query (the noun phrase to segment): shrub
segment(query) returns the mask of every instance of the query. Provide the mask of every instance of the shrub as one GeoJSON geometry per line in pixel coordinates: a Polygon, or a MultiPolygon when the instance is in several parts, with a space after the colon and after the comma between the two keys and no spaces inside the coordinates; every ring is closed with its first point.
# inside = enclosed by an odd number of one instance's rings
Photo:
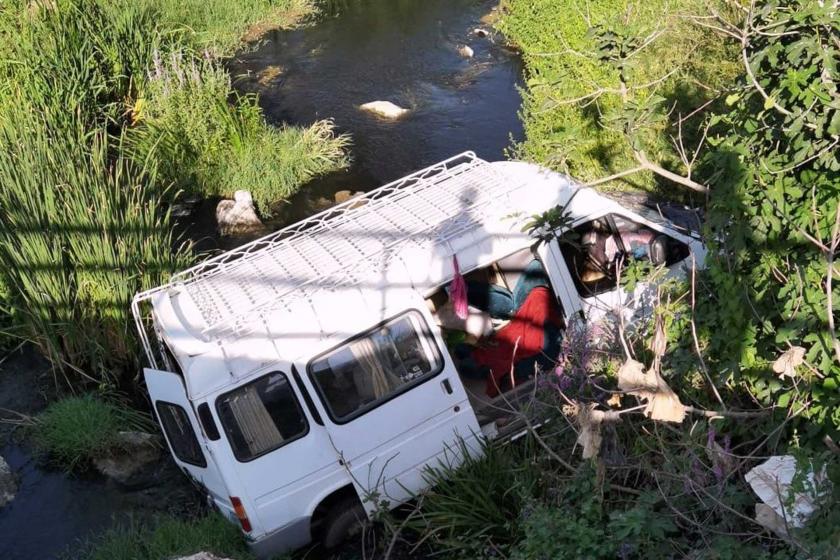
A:
{"type": "Polygon", "coordinates": [[[732,108],[717,117],[723,124],[705,161],[713,188],[709,217],[716,249],[710,268],[711,289],[715,298],[701,309],[702,329],[718,371],[731,371],[736,382],[745,383],[764,404],[785,407],[814,421],[806,436],[840,435],[840,348],[836,328],[840,298],[836,256],[840,241],[840,107],[836,82],[826,79],[840,66],[840,21],[832,5],[815,1],[772,0],[751,13],[750,29],[772,28],[782,37],[778,41],[756,33],[745,56],[764,92],[760,92],[748,75],[735,85],[727,99],[732,108]],[[791,348],[801,348],[802,356],[792,359],[790,376],[773,370],[773,362],[791,348]],[[825,37],[836,38],[824,45],[825,37]]]}
{"type": "Polygon", "coordinates": [[[162,172],[181,189],[205,196],[230,196],[238,189],[250,190],[262,214],[271,215],[271,205],[293,194],[303,183],[317,175],[342,168],[347,162],[344,150],[348,143],[347,137],[335,135],[330,121],[320,121],[307,128],[286,126],[278,128],[267,125],[254,96],[239,96],[233,91],[229,75],[217,64],[209,60],[195,60],[181,53],[175,53],[163,60],[156,59],[155,69],[144,92],[137,117],[140,125],[132,134],[137,160],[161,160],[162,172]]]}
{"type": "Polygon", "coordinates": [[[241,531],[234,525],[217,513],[191,520],[183,520],[167,517],[159,519],[149,527],[134,523],[127,526],[110,530],[86,546],[82,552],[72,557],[88,560],[159,560],[189,555],[202,551],[210,552],[219,556],[236,560],[250,560],[254,557],[249,552],[241,531]]]}
{"type": "MultiPolygon", "coordinates": [[[[633,154],[634,149],[620,125],[628,108],[660,96],[664,101],[654,109],[655,119],[637,136],[650,158],[678,168],[678,159],[667,133],[679,113],[686,114],[714,95],[737,75],[737,64],[724,43],[706,31],[695,26],[685,17],[685,13],[705,13],[707,6],[703,0],[665,0],[624,2],[613,0],[599,0],[583,3],[571,0],[505,0],[499,27],[508,39],[522,50],[528,73],[521,114],[525,125],[526,140],[515,148],[514,155],[566,172],[585,182],[638,166],[633,154]],[[606,43],[621,49],[628,58],[619,70],[604,48],[606,43]],[[628,89],[622,94],[622,81],[628,89]]],[[[646,173],[633,175],[631,185],[649,187],[653,185],[653,176],[646,173]]]]}
{"type": "Polygon", "coordinates": [[[527,439],[506,446],[484,445],[482,457],[471,453],[462,441],[457,452],[467,459],[457,468],[442,464],[427,471],[425,480],[432,488],[422,497],[420,514],[412,527],[438,549],[470,558],[483,557],[496,551],[505,551],[522,537],[521,515],[530,501],[540,493],[541,476],[539,468],[534,462],[534,454],[531,440],[527,439]]]}
{"type": "Polygon", "coordinates": [[[33,428],[35,441],[48,453],[51,459],[69,469],[82,465],[112,448],[117,444],[119,431],[136,430],[147,431],[152,430],[154,425],[148,415],[136,411],[119,403],[98,398],[90,394],[76,397],[69,397],[56,401],[36,417],[33,428]]]}

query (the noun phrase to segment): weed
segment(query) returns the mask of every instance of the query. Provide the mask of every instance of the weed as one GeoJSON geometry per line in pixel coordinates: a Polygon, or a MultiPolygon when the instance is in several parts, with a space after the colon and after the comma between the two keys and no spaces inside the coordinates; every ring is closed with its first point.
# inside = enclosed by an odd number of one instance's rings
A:
{"type": "Polygon", "coordinates": [[[441,550],[467,557],[481,557],[508,550],[509,546],[523,537],[521,515],[530,501],[540,493],[541,475],[538,467],[534,465],[534,451],[532,441],[526,440],[505,446],[485,445],[481,454],[471,451],[462,440],[456,452],[465,459],[457,469],[445,463],[426,471],[426,481],[432,488],[423,496],[420,514],[411,526],[441,550]]]}
{"type": "Polygon", "coordinates": [[[85,463],[115,447],[118,443],[119,432],[127,430],[147,431],[153,429],[153,424],[149,416],[118,403],[89,395],[65,398],[53,403],[35,418],[35,422],[32,428],[36,443],[47,452],[52,460],[70,470],[85,463]]]}
{"type": "Polygon", "coordinates": [[[72,557],[87,560],[158,560],[193,554],[201,551],[210,552],[219,556],[236,560],[250,560],[254,557],[249,552],[241,531],[218,513],[214,513],[205,517],[191,520],[183,520],[167,517],[159,519],[149,527],[135,522],[122,527],[110,530],[85,546],[83,551],[72,557]]]}
{"type": "Polygon", "coordinates": [[[348,143],[347,137],[335,135],[330,121],[319,121],[309,127],[273,127],[266,124],[255,97],[237,95],[232,89],[230,77],[217,63],[206,59],[196,60],[181,52],[169,54],[163,61],[158,55],[142,99],[142,108],[137,117],[140,126],[131,132],[137,160],[155,159],[161,162],[163,173],[183,190],[206,196],[231,196],[238,189],[249,190],[262,214],[269,215],[273,204],[293,194],[305,182],[317,175],[342,168],[347,162],[344,151],[348,143]]]}

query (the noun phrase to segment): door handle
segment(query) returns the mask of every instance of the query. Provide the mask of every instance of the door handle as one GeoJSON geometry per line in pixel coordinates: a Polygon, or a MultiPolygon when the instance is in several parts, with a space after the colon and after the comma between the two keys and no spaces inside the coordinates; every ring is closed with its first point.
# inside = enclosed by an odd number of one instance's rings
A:
{"type": "Polygon", "coordinates": [[[451,384],[448,378],[442,381],[441,384],[443,388],[446,393],[452,395],[453,391],[451,384]]]}

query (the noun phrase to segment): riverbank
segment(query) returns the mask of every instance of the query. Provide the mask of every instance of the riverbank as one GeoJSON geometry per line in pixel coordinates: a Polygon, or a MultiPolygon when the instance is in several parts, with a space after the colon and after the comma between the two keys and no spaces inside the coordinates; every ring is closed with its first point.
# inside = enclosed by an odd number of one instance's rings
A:
{"type": "MultiPolygon", "coordinates": [[[[640,166],[635,153],[643,150],[648,158],[673,171],[686,171],[672,138],[680,137],[690,153],[699,139],[693,129],[702,120],[688,115],[719,95],[737,79],[739,68],[734,47],[692,21],[690,14],[703,14],[708,6],[704,1],[693,0],[637,2],[630,5],[614,0],[587,2],[585,8],[577,2],[562,0],[503,0],[497,27],[522,53],[528,76],[521,113],[527,138],[513,150],[514,157],[534,161],[588,183],[640,166]]],[[[653,190],[669,198],[683,198],[684,192],[661,180],[648,169],[603,184],[601,188],[653,190]]]]}
{"type": "MultiPolygon", "coordinates": [[[[0,510],[1,557],[8,558],[54,558],[81,545],[80,541],[116,524],[165,526],[171,514],[186,520],[183,531],[207,511],[203,497],[192,488],[167,455],[147,467],[148,475],[127,485],[108,480],[93,470],[87,455],[48,453],[54,443],[81,439],[106,441],[106,434],[88,426],[89,434],[73,433],[89,419],[54,415],[50,437],[40,434],[44,410],[68,395],[87,394],[106,411],[137,405],[146,425],[151,423],[138,383],[141,355],[129,314],[131,296],[191,264],[198,254],[174,229],[173,208],[186,197],[229,196],[242,187],[253,191],[263,211],[319,174],[346,166],[348,138],[337,135],[328,121],[278,128],[267,124],[254,98],[236,94],[220,60],[269,30],[299,25],[314,14],[315,4],[306,0],[192,1],[149,0],[127,3],[116,0],[16,0],[0,6],[0,259],[0,303],[3,361],[0,371],[0,453],[7,458],[17,495],[0,510]],[[56,464],[58,457],[68,458],[72,464],[56,464]],[[21,339],[31,341],[12,352],[21,339]]],[[[200,547],[202,522],[195,522],[195,546],[200,547]]]]}
{"type": "Polygon", "coordinates": [[[231,197],[238,189],[253,191],[258,210],[269,216],[273,204],[289,196],[314,177],[346,166],[348,138],[335,134],[330,121],[318,121],[303,127],[269,127],[254,97],[237,94],[219,59],[267,29],[296,24],[313,12],[315,4],[301,0],[250,0],[238,8],[223,0],[181,2],[150,0],[128,4],[111,0],[66,0],[25,2],[6,3],[0,13],[0,74],[4,79],[0,94],[0,258],[9,265],[2,270],[5,314],[11,316],[11,335],[32,341],[53,365],[59,380],[103,385],[131,393],[140,355],[128,313],[132,294],[162,282],[169,273],[189,265],[197,257],[187,241],[173,233],[172,205],[185,197],[231,197]]]}

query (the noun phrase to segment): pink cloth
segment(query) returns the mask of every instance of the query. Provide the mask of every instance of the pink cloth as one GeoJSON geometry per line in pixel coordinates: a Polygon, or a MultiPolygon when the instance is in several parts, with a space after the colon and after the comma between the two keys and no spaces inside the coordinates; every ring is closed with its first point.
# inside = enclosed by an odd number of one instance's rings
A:
{"type": "Polygon", "coordinates": [[[460,272],[457,257],[453,255],[453,262],[454,274],[453,279],[450,285],[449,295],[452,302],[456,316],[462,320],[466,320],[468,316],[468,304],[466,283],[464,278],[460,272]]]}

